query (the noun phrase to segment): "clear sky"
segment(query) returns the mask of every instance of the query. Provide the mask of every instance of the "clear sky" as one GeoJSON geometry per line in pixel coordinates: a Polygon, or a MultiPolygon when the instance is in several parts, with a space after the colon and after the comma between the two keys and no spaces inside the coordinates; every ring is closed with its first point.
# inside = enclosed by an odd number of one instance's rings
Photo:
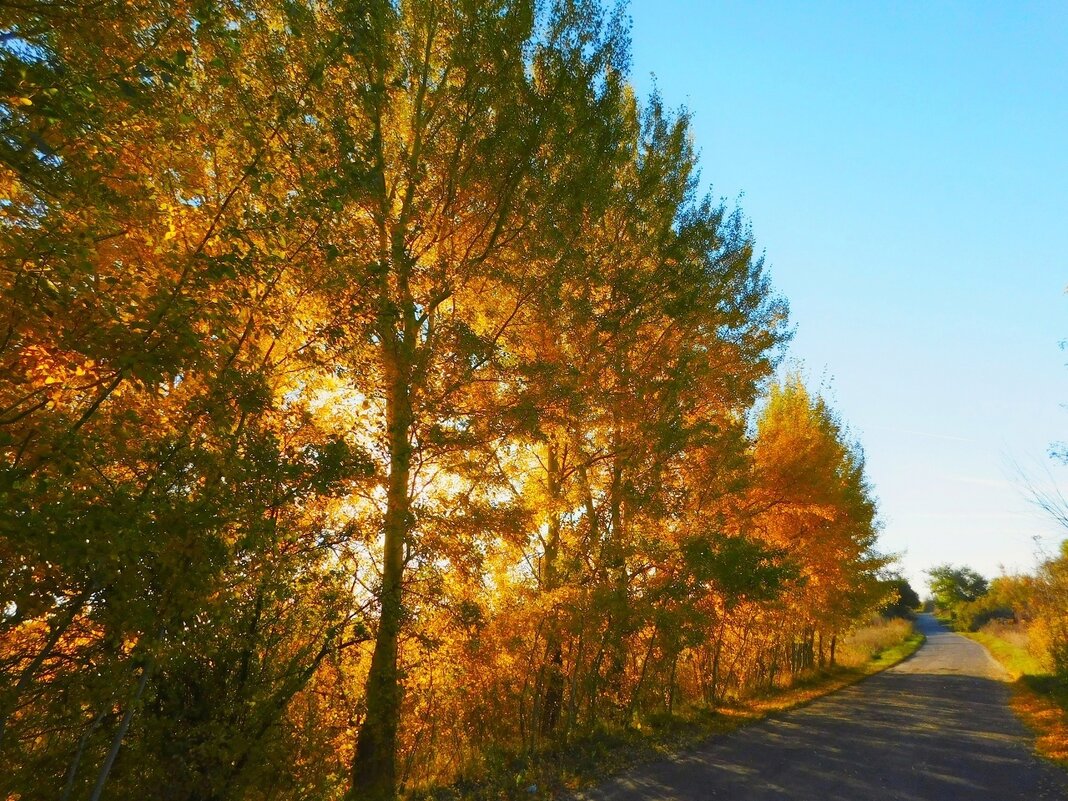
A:
{"type": "Polygon", "coordinates": [[[712,2],[708,0],[632,0],[633,81],[644,95],[656,84],[667,105],[690,109],[705,181],[717,196],[740,198],[778,289],[789,299],[796,335],[790,354],[803,362],[812,383],[831,381],[830,396],[865,449],[885,525],[882,549],[903,553],[904,572],[923,595],[923,569],[940,562],[966,563],[988,576],[1035,566],[1036,538],[1049,550],[1065,536],[1027,501],[1013,466],[1017,462],[1039,479],[1068,483],[1068,472],[1046,456],[1051,442],[1068,439],[1068,353],[1059,347],[1068,332],[1068,4],[1009,2],[712,2]]]}

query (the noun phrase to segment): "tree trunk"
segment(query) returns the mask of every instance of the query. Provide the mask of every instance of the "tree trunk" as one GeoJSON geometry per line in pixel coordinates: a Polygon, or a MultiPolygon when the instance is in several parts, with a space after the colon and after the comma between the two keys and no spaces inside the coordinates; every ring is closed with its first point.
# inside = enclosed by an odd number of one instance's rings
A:
{"type": "Polygon", "coordinates": [[[607,631],[603,631],[601,638],[597,655],[591,664],[588,681],[584,692],[586,699],[587,707],[586,728],[591,729],[596,727],[598,720],[598,702],[600,698],[601,680],[601,671],[606,653],[606,643],[607,631]]]}
{"type": "Polygon", "coordinates": [[[60,801],[69,801],[74,788],[74,784],[88,740],[93,735],[103,722],[106,715],[102,712],[96,715],[90,726],[86,728],[79,740],[78,746],[68,768],[64,791],[60,801]]]}
{"type": "Polygon", "coordinates": [[[604,553],[605,571],[610,580],[614,599],[606,616],[606,622],[613,635],[610,641],[609,682],[622,683],[626,660],[627,638],[631,631],[632,611],[628,599],[630,578],[627,571],[625,529],[627,523],[624,493],[624,482],[622,444],[622,436],[618,410],[614,414],[612,447],[614,452],[609,490],[608,507],[609,516],[604,553]]]}
{"type": "Polygon", "coordinates": [[[667,714],[669,718],[673,715],[676,689],[677,671],[679,653],[675,652],[672,657],[668,684],[667,705],[667,714]]]}
{"type": "Polygon", "coordinates": [[[359,732],[353,766],[353,784],[347,798],[371,801],[387,801],[396,797],[397,785],[396,757],[401,697],[398,667],[398,645],[403,613],[402,585],[404,566],[404,551],[410,516],[409,484],[411,455],[410,435],[413,418],[410,395],[411,354],[403,343],[383,342],[387,382],[387,420],[390,456],[390,469],[384,525],[384,544],[380,619],[365,692],[366,714],[359,732]]]}
{"type": "Polygon", "coordinates": [[[128,704],[120,724],[112,740],[111,746],[99,773],[89,801],[99,801],[111,770],[117,757],[123,741],[132,721],[136,709],[139,704],[154,666],[154,661],[151,657],[143,668],[135,693],[128,704]]]}
{"type": "Polygon", "coordinates": [[[573,661],[573,667],[568,685],[568,695],[567,714],[565,719],[563,736],[566,741],[577,724],[581,694],[580,686],[585,656],[586,644],[586,632],[584,628],[579,635],[576,651],[573,661]]]}
{"type": "Polygon", "coordinates": [[[646,676],[649,663],[659,634],[659,629],[654,627],[649,639],[645,653],[642,661],[641,668],[631,695],[624,724],[629,727],[631,724],[634,714],[638,707],[640,693],[642,689],[646,676]]]}
{"type": "MultiPolygon", "coordinates": [[[[376,155],[373,182],[379,206],[377,212],[378,248],[382,265],[391,267],[379,274],[377,324],[386,400],[386,417],[390,467],[387,490],[387,504],[383,524],[383,561],[379,624],[365,689],[366,715],[359,731],[353,763],[353,783],[346,798],[370,801],[391,801],[397,794],[397,739],[400,717],[401,691],[398,664],[398,645],[403,616],[402,588],[405,550],[410,528],[410,500],[411,434],[414,421],[412,377],[417,354],[418,330],[416,306],[409,282],[413,263],[406,246],[407,227],[414,190],[415,174],[409,175],[399,215],[395,218],[386,178],[388,159],[384,143],[385,109],[389,97],[383,90],[389,68],[385,49],[375,49],[373,60],[378,87],[373,95],[371,112],[373,127],[370,151],[376,155]]],[[[371,12],[372,25],[381,29],[375,34],[381,36],[393,9],[388,3],[380,3],[371,12]]],[[[411,156],[413,165],[418,161],[419,140],[417,135],[411,156]]]]}
{"type": "Polygon", "coordinates": [[[562,649],[557,637],[555,641],[551,644],[547,667],[547,677],[540,726],[540,733],[543,739],[551,736],[559,719],[563,699],[564,681],[562,662],[562,649]]]}
{"type": "Polygon", "coordinates": [[[713,646],[713,655],[711,669],[711,680],[708,699],[707,700],[710,706],[714,707],[718,704],[719,681],[721,653],[722,647],[722,634],[716,640],[713,646]]]}
{"type": "MultiPolygon", "coordinates": [[[[550,441],[547,447],[546,479],[549,510],[548,528],[542,565],[542,586],[544,591],[552,592],[559,584],[557,563],[560,545],[561,525],[559,513],[559,498],[561,490],[560,466],[555,444],[550,441]]],[[[546,679],[541,712],[540,733],[544,739],[551,735],[559,719],[563,698],[564,682],[561,638],[556,620],[550,620],[547,636],[548,642],[546,668],[546,679]]]]}

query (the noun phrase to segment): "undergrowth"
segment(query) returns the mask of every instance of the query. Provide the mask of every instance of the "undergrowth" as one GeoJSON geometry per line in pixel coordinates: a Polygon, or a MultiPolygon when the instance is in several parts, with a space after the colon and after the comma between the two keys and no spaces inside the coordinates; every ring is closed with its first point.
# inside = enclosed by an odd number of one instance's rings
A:
{"type": "Polygon", "coordinates": [[[724,702],[715,709],[691,708],[670,716],[663,714],[644,720],[641,725],[625,729],[600,729],[528,756],[498,755],[485,775],[477,780],[410,793],[408,801],[540,801],[589,786],[629,767],[693,747],[711,737],[726,734],[774,714],[797,708],[888,668],[912,655],[925,640],[907,620],[876,621],[855,631],[842,642],[842,664],[801,676],[790,686],[754,694],[744,699],[724,702]]]}

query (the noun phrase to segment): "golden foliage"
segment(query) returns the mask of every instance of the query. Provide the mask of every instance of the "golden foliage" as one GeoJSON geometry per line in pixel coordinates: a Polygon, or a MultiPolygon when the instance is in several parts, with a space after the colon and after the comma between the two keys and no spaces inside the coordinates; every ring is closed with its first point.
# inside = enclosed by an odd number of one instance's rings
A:
{"type": "Polygon", "coordinates": [[[3,10],[0,134],[0,741],[0,796],[139,799],[162,788],[179,798],[376,798],[485,774],[510,757],[556,747],[583,732],[641,726],[656,717],[782,685],[835,661],[837,639],[882,602],[874,504],[859,452],[826,404],[793,379],[760,397],[785,338],[785,305],[773,292],[742,215],[695,193],[696,161],[687,116],[637,101],[626,83],[625,25],[594,3],[561,4],[544,13],[523,2],[104,2],[87,12],[45,4],[3,10]]]}

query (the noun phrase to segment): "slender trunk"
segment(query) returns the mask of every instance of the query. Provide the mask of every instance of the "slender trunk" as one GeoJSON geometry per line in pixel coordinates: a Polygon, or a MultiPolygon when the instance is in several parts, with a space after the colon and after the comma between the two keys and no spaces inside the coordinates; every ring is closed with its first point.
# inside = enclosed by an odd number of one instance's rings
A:
{"type": "Polygon", "coordinates": [[[132,721],[133,717],[154,667],[154,661],[150,658],[142,669],[142,673],[134,695],[130,701],[112,740],[111,746],[99,773],[89,801],[99,801],[111,770],[117,757],[123,741],[132,721]]]}
{"type": "Polygon", "coordinates": [[[836,655],[837,635],[833,634],[830,639],[829,660],[830,666],[834,667],[836,664],[836,655]]]}
{"type": "Polygon", "coordinates": [[[680,654],[676,653],[672,656],[669,680],[667,703],[667,714],[669,718],[673,715],[676,688],[677,670],[679,655],[680,654]]]}
{"type": "Polygon", "coordinates": [[[401,697],[398,667],[398,646],[403,614],[402,584],[404,567],[404,550],[410,518],[409,484],[411,455],[410,435],[413,418],[410,400],[411,356],[402,344],[384,342],[383,346],[387,378],[387,419],[390,455],[390,469],[384,525],[384,545],[379,624],[366,685],[366,714],[359,732],[353,766],[353,783],[348,798],[370,801],[385,801],[396,797],[397,768],[396,757],[401,697]]]}
{"type": "Polygon", "coordinates": [[[578,469],[578,475],[583,495],[583,503],[587,520],[588,530],[587,537],[591,548],[596,545],[600,536],[600,528],[595,503],[586,465],[581,462],[587,457],[582,452],[581,447],[575,446],[576,458],[580,460],[580,465],[578,469]]]}
{"type": "MultiPolygon", "coordinates": [[[[561,526],[559,512],[560,480],[560,466],[555,444],[551,441],[547,447],[547,460],[546,464],[549,511],[548,529],[542,566],[542,589],[551,593],[558,585],[558,557],[560,545],[561,526]]],[[[545,688],[541,712],[540,733],[543,738],[549,737],[555,728],[559,718],[563,698],[564,682],[561,638],[556,621],[550,621],[547,637],[548,641],[545,688]]]]}
{"type": "Polygon", "coordinates": [[[646,677],[649,662],[653,652],[659,633],[659,629],[655,628],[652,632],[642,661],[642,665],[637,680],[633,689],[627,711],[627,716],[624,724],[629,726],[639,701],[639,696],[646,677]]]}
{"type": "Polygon", "coordinates": [[[102,711],[95,718],[87,729],[83,732],[74,756],[68,769],[64,791],[60,801],[68,801],[74,788],[74,784],[80,764],[82,758],[89,738],[93,735],[103,722],[105,715],[102,711]]]}
{"type": "Polygon", "coordinates": [[[625,571],[623,517],[623,471],[620,456],[617,449],[621,447],[618,435],[615,444],[617,453],[613,460],[610,490],[610,549],[608,561],[610,568],[615,571],[617,583],[621,580],[625,582],[625,571]]]}
{"type": "Polygon", "coordinates": [[[251,663],[255,654],[264,602],[264,582],[261,583],[257,590],[253,611],[249,624],[245,633],[245,640],[242,650],[235,694],[239,702],[235,704],[230,716],[231,725],[236,723],[241,712],[251,668],[251,663]]]}
{"type": "Polygon", "coordinates": [[[568,689],[568,696],[567,715],[565,721],[564,739],[567,739],[577,724],[580,693],[579,688],[585,656],[586,638],[586,632],[584,628],[579,635],[576,652],[573,662],[574,667],[572,671],[568,689]]]}
{"type": "MultiPolygon", "coordinates": [[[[736,680],[736,683],[740,686],[748,686],[751,682],[753,671],[751,668],[748,673],[739,675],[739,664],[746,665],[742,661],[747,654],[749,641],[753,628],[751,623],[747,623],[742,630],[742,635],[740,643],[737,648],[726,675],[726,680],[728,683],[733,676],[736,680]]],[[[753,660],[746,660],[750,662],[753,660]]]]}
{"type": "Polygon", "coordinates": [[[606,641],[607,631],[602,633],[597,655],[591,665],[589,676],[585,693],[587,706],[586,727],[593,730],[598,720],[598,702],[600,695],[601,673],[602,667],[606,653],[606,641]]]}
{"type": "Polygon", "coordinates": [[[710,705],[714,707],[719,701],[719,680],[722,646],[722,629],[714,644],[713,649],[713,655],[711,671],[711,679],[709,696],[708,701],[710,705]]]}
{"type": "MultiPolygon", "coordinates": [[[[394,197],[386,179],[390,158],[385,148],[385,130],[390,124],[385,111],[390,100],[385,88],[389,66],[386,48],[374,48],[373,67],[376,83],[370,110],[373,123],[370,146],[375,160],[373,183],[378,205],[376,213],[379,255],[382,269],[379,276],[377,333],[380,343],[386,404],[387,432],[390,465],[383,530],[383,560],[379,624],[365,689],[366,713],[358,735],[353,763],[352,785],[346,798],[370,801],[390,801],[397,796],[397,740],[400,718],[401,693],[398,659],[399,638],[403,617],[403,594],[404,553],[410,526],[410,504],[411,434],[414,421],[412,379],[418,340],[416,307],[409,282],[413,264],[406,246],[407,224],[412,207],[420,148],[421,106],[426,84],[420,84],[415,111],[416,123],[405,190],[399,214],[394,214],[394,197]]],[[[368,15],[380,44],[385,44],[394,9],[390,3],[373,3],[368,15]]]]}
{"type": "Polygon", "coordinates": [[[548,500],[548,512],[547,531],[542,562],[541,581],[543,591],[551,592],[558,587],[558,566],[557,562],[560,545],[561,526],[559,511],[559,501],[561,489],[559,460],[555,443],[551,442],[546,446],[546,485],[548,500]]]}
{"type": "Polygon", "coordinates": [[[608,499],[609,515],[605,552],[606,572],[610,578],[614,602],[610,604],[607,624],[614,634],[610,642],[609,682],[622,682],[626,658],[626,641],[632,626],[632,611],[629,601],[629,579],[626,563],[626,544],[625,540],[626,512],[624,501],[624,487],[622,445],[622,434],[619,422],[619,414],[617,409],[614,413],[612,468],[608,499]]]}
{"type": "Polygon", "coordinates": [[[558,638],[551,647],[548,659],[545,695],[543,703],[540,727],[540,733],[543,738],[551,737],[559,719],[562,704],[564,684],[564,678],[562,664],[562,650],[558,638]]]}

